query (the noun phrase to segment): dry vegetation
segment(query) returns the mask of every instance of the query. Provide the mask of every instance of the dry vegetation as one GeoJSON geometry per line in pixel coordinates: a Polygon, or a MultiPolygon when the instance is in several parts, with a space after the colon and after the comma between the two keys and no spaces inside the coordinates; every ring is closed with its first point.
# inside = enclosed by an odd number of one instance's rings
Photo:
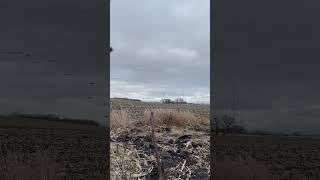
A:
{"type": "Polygon", "coordinates": [[[210,124],[208,118],[197,118],[192,112],[188,111],[179,111],[175,109],[146,109],[142,118],[137,120],[130,118],[128,110],[112,110],[110,115],[111,119],[111,128],[114,129],[119,128],[123,128],[142,127],[150,125],[149,119],[152,111],[154,114],[154,121],[156,127],[165,127],[172,128],[170,127],[180,128],[184,128],[198,126],[207,126],[210,124]]]}
{"type": "Polygon", "coordinates": [[[144,113],[146,109],[165,109],[181,111],[188,111],[192,113],[198,118],[205,118],[209,119],[210,115],[210,110],[209,112],[210,106],[208,105],[188,104],[162,104],[158,102],[147,102],[135,101],[119,99],[111,99],[111,107],[112,111],[117,110],[126,110],[128,113],[130,119],[136,120],[140,120],[144,117],[144,113]]]}
{"type": "MultiPolygon", "coordinates": [[[[150,116],[150,111],[154,112],[154,119],[156,127],[156,140],[160,152],[160,156],[164,169],[164,173],[167,179],[209,179],[209,164],[210,160],[209,156],[209,106],[201,105],[179,105],[141,102],[137,101],[113,100],[112,105],[111,124],[112,122],[111,141],[111,174],[114,179],[157,179],[159,174],[157,168],[156,157],[152,143],[150,124],[149,120],[150,116]]],[[[214,170],[212,179],[219,180],[267,180],[271,179],[278,180],[320,180],[320,143],[319,138],[290,136],[268,135],[227,134],[222,135],[213,136],[214,142],[212,152],[214,159],[210,159],[214,162],[214,170]]]]}
{"type": "Polygon", "coordinates": [[[113,179],[157,179],[161,174],[166,179],[209,179],[209,116],[205,117],[202,111],[194,112],[198,109],[205,109],[209,106],[185,105],[166,105],[155,103],[149,103],[134,101],[115,100],[112,102],[111,119],[111,175],[113,179]],[[155,138],[151,135],[150,120],[151,111],[153,114],[153,120],[155,127],[155,138]],[[160,157],[162,172],[158,169],[156,152],[158,152],[160,157]]]}

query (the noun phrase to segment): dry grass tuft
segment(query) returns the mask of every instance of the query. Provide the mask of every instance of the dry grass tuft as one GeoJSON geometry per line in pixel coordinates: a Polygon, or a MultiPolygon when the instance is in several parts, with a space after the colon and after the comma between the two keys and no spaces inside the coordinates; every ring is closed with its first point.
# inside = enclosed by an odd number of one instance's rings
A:
{"type": "Polygon", "coordinates": [[[131,126],[132,122],[131,120],[130,122],[129,114],[127,110],[111,110],[110,117],[110,125],[112,129],[121,128],[129,128],[131,126]]]}
{"type": "Polygon", "coordinates": [[[144,125],[148,125],[150,117],[151,111],[154,112],[154,118],[155,126],[161,127],[180,127],[184,128],[184,127],[196,125],[203,124],[205,120],[202,120],[196,117],[192,112],[188,111],[181,111],[174,109],[157,109],[149,110],[149,109],[144,111],[144,119],[140,121],[135,123],[135,125],[139,126],[144,125]]]}

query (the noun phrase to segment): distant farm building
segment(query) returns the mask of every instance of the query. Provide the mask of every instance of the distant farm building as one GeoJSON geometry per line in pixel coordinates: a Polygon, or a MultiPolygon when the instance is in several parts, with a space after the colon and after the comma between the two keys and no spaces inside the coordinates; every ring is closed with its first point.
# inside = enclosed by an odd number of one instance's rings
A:
{"type": "Polygon", "coordinates": [[[160,101],[164,104],[175,104],[173,103],[175,102],[170,99],[163,99],[160,101]]]}
{"type": "Polygon", "coordinates": [[[187,104],[187,103],[184,99],[180,98],[178,98],[174,101],[170,99],[161,99],[161,103],[166,104],[187,104]]]}

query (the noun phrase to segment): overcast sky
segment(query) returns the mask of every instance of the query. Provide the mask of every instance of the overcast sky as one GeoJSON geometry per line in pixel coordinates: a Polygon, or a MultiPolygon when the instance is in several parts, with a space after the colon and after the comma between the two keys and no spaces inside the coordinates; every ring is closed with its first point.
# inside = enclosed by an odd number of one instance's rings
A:
{"type": "Polygon", "coordinates": [[[215,1],[215,26],[214,33],[215,44],[214,83],[214,100],[215,112],[226,109],[232,102],[232,86],[234,87],[238,101],[236,107],[239,113],[237,118],[248,127],[271,130],[275,130],[320,132],[320,85],[319,80],[320,70],[320,22],[318,18],[320,14],[320,2],[316,0],[307,0],[303,1],[295,0],[245,0],[241,1],[235,0],[215,1]]]}
{"type": "Polygon", "coordinates": [[[19,112],[26,113],[51,113],[73,118],[92,119],[105,124],[106,107],[104,105],[107,95],[107,71],[105,51],[106,31],[106,10],[104,0],[92,0],[88,1],[82,0],[30,0],[26,1],[18,0],[0,0],[0,20],[1,24],[0,33],[0,101],[1,113],[19,112]],[[17,53],[22,50],[22,54],[17,53]],[[92,82],[96,84],[88,84],[92,82]]]}
{"type": "Polygon", "coordinates": [[[136,98],[151,101],[157,101],[164,97],[172,98],[183,97],[189,102],[202,103],[209,103],[210,95],[210,84],[209,80],[210,64],[210,4],[209,0],[137,0],[133,1],[121,0],[111,1],[111,44],[114,50],[111,55],[111,77],[110,79],[111,97],[121,97],[136,98]]]}

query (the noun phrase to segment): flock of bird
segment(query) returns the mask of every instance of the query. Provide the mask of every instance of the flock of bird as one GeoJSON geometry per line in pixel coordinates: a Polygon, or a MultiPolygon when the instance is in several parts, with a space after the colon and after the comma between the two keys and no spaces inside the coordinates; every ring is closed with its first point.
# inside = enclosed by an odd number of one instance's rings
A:
{"type": "MultiPolygon", "coordinates": [[[[31,57],[32,55],[31,53],[22,51],[23,50],[9,49],[0,49],[0,56],[1,54],[12,55],[24,55],[26,57],[31,57]]],[[[38,64],[43,62],[39,60],[32,60],[31,63],[38,64]]],[[[57,61],[54,59],[51,59],[47,60],[47,61],[52,63],[57,61]]],[[[92,86],[96,85],[96,83],[94,82],[88,82],[88,84],[92,86]]],[[[71,73],[65,73],[64,76],[73,76],[73,74],[71,73]]],[[[94,98],[92,96],[88,96],[88,97],[86,98],[90,100],[94,98]]],[[[110,47],[109,52],[111,53],[113,51],[112,47],[110,47]]]]}

